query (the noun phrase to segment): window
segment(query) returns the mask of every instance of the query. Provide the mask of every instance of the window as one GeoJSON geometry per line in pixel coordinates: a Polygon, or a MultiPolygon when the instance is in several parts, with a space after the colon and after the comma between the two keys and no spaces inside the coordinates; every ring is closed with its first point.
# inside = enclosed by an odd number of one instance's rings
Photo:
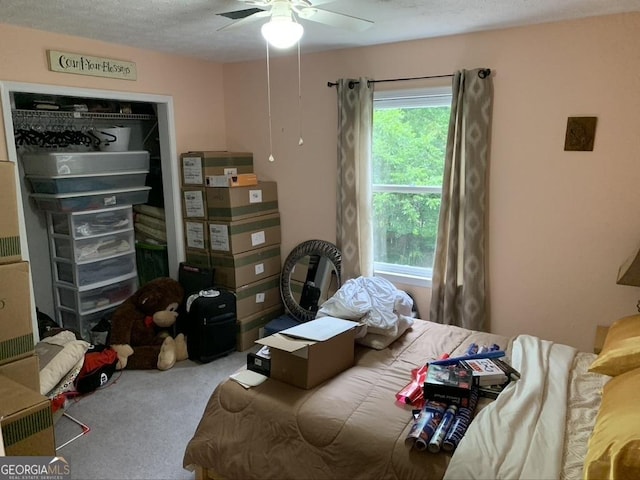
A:
{"type": "Polygon", "coordinates": [[[442,186],[445,154],[452,96],[450,87],[374,93],[372,164],[373,225],[374,245],[374,272],[393,281],[425,286],[430,285],[437,232],[442,186]]]}

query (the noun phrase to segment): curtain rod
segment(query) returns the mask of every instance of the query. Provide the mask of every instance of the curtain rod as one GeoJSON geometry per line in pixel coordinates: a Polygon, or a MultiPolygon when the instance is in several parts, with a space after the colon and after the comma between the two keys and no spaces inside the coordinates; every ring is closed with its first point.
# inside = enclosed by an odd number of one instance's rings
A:
{"type": "MultiPolygon", "coordinates": [[[[416,77],[400,78],[391,79],[371,80],[368,81],[369,84],[374,83],[404,81],[424,79],[443,78],[449,77],[453,77],[453,74],[445,74],[443,75],[437,75],[416,77]]],[[[491,69],[486,68],[478,71],[478,76],[483,79],[487,77],[491,74],[491,69]]],[[[348,85],[350,89],[353,88],[355,84],[359,84],[359,81],[350,81],[348,85]]],[[[336,82],[327,82],[327,87],[333,87],[339,84],[336,82]]]]}

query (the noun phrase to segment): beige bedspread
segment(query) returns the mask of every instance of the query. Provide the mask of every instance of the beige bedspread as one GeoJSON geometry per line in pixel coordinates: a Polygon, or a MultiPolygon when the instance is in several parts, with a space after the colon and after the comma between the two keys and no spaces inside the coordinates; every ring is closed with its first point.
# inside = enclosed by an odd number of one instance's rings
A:
{"type": "Polygon", "coordinates": [[[409,382],[411,370],[446,353],[456,356],[464,354],[470,343],[490,345],[496,343],[505,349],[511,348],[508,338],[420,320],[389,348],[378,351],[356,345],[356,361],[353,367],[312,390],[304,390],[270,379],[258,387],[247,390],[231,380],[224,382],[214,390],[193,437],[187,446],[183,462],[185,468],[200,466],[211,469],[223,478],[326,479],[442,479],[451,456],[445,453],[433,454],[410,450],[404,442],[412,423],[411,407],[398,405],[394,395],[409,382]]]}

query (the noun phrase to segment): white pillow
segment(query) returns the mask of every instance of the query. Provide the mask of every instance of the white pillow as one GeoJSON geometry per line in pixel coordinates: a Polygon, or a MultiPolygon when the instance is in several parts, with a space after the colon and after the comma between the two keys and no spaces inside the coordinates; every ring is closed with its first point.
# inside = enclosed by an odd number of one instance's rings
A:
{"type": "Polygon", "coordinates": [[[47,346],[55,345],[58,351],[45,363],[41,361],[40,376],[40,390],[42,395],[45,395],[53,389],[78,362],[84,359],[84,356],[90,345],[89,343],[81,340],[76,340],[74,335],[70,332],[60,332],[62,333],[44,339],[36,345],[36,353],[39,357],[44,359],[48,350],[47,346]],[[70,337],[67,333],[71,333],[70,337]]]}
{"type": "Polygon", "coordinates": [[[381,350],[387,347],[401,336],[407,329],[413,325],[414,319],[411,317],[404,315],[398,315],[397,330],[396,335],[385,335],[373,333],[368,333],[363,337],[355,339],[355,342],[361,345],[378,350],[381,350]]]}

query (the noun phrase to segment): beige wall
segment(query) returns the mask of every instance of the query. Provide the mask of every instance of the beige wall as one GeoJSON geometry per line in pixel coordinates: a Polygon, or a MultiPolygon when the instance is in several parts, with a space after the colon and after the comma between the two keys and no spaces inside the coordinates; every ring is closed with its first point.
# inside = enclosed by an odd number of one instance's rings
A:
{"type": "MultiPolygon", "coordinates": [[[[265,61],[222,65],[0,24],[0,80],[169,95],[174,98],[177,153],[189,149],[237,149],[254,151],[256,170],[263,179],[278,180],[284,256],[301,240],[313,238],[335,240],[336,93],[325,84],[340,77],[364,75],[379,79],[449,73],[459,68],[490,67],[494,72],[495,98],[490,175],[489,280],[492,331],[504,334],[529,333],[591,350],[596,324],[606,324],[623,315],[634,313],[640,289],[615,285],[618,266],[640,242],[640,165],[637,159],[640,145],[636,119],[640,106],[640,58],[636,48],[640,40],[640,14],[609,17],[302,56],[302,113],[299,117],[296,57],[272,58],[272,104],[274,164],[267,161],[269,150],[265,61]],[[47,48],[136,61],[139,80],[132,82],[48,72],[46,60],[47,48]],[[566,116],[597,115],[598,123],[594,152],[563,152],[566,116]],[[305,145],[297,146],[301,128],[305,145]]],[[[420,296],[419,305],[423,317],[427,317],[429,292],[411,291],[420,296]]],[[[417,82],[377,85],[382,88],[418,86],[417,82]]],[[[0,134],[0,159],[6,156],[6,146],[0,134]]]]}
{"type": "MultiPolygon", "coordinates": [[[[309,55],[302,57],[302,116],[298,114],[296,56],[271,60],[273,139],[274,163],[269,163],[266,74],[265,61],[224,65],[224,83],[228,148],[254,151],[256,170],[261,177],[278,181],[284,256],[300,241],[311,238],[335,240],[336,91],[325,84],[340,77],[368,76],[376,79],[445,74],[461,68],[490,67],[494,72],[495,94],[490,175],[488,254],[491,330],[503,334],[529,333],[572,345],[588,352],[592,348],[596,324],[608,324],[621,316],[634,313],[640,289],[615,284],[618,267],[640,242],[640,140],[638,120],[640,109],[640,14],[631,14],[309,55]],[[567,116],[598,116],[594,152],[563,152],[567,116]],[[297,146],[300,124],[305,145],[297,146]]],[[[411,291],[421,296],[419,304],[422,316],[427,317],[429,292],[411,291]]],[[[417,86],[417,82],[377,85],[384,88],[417,86]]]]}
{"type": "MultiPolygon", "coordinates": [[[[168,55],[70,36],[47,33],[35,30],[0,24],[0,81],[11,81],[96,89],[166,95],[173,97],[175,116],[177,154],[188,149],[226,149],[225,141],[223,74],[222,65],[176,56],[168,55]],[[125,60],[135,62],[138,74],[136,81],[119,80],[52,72],[48,70],[46,52],[50,49],[125,60]]],[[[0,159],[6,159],[7,154],[4,135],[0,135],[0,159]]],[[[4,128],[0,117],[0,128],[4,128]]]]}

